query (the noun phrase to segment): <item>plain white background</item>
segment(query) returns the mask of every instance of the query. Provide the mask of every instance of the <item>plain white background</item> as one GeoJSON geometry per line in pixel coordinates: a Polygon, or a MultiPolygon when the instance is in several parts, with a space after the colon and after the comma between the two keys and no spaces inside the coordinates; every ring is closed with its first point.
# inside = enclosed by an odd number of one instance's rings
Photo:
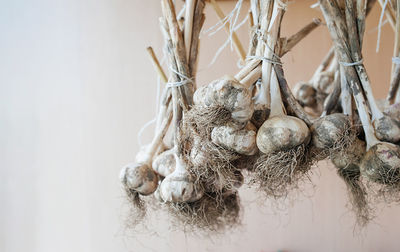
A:
{"type": "MultiPolygon", "coordinates": [[[[400,245],[398,237],[400,222],[399,207],[380,208],[379,217],[366,229],[360,233],[354,232],[352,214],[347,210],[344,184],[339,180],[330,165],[322,163],[313,176],[315,186],[286,209],[279,211],[270,207],[270,201],[261,206],[254,201],[258,198],[255,190],[244,188],[241,192],[244,211],[242,228],[206,239],[169,231],[166,216],[157,217],[156,235],[144,230],[135,234],[125,228],[126,207],[118,179],[120,167],[132,160],[138,148],[137,134],[142,125],[154,117],[156,86],[156,76],[145,52],[146,46],[152,45],[161,58],[162,39],[158,29],[159,1],[121,0],[15,0],[0,2],[0,226],[0,251],[10,252],[29,251],[35,252],[66,251],[82,252],[131,251],[274,251],[280,249],[291,251],[396,251],[400,245]]],[[[377,96],[384,97],[387,87],[393,38],[391,29],[386,25],[383,29],[380,55],[375,53],[377,22],[380,10],[377,6],[371,15],[367,30],[365,59],[377,96]]],[[[284,58],[286,74],[290,83],[309,78],[330,45],[330,38],[323,26],[284,58]]],[[[237,55],[226,49],[214,66],[206,66],[226,37],[222,31],[213,37],[203,36],[200,54],[199,84],[203,85],[213,79],[236,71],[237,55]]],[[[307,0],[291,3],[285,20],[283,34],[291,34],[320,14],[308,8],[314,1],[307,0]]],[[[217,19],[211,9],[207,8],[206,28],[215,23],[217,19]]],[[[247,27],[239,32],[240,39],[247,45],[247,27]]],[[[221,4],[226,12],[233,7],[232,1],[221,4]]],[[[149,129],[144,135],[144,141],[152,134],[149,129]]]]}

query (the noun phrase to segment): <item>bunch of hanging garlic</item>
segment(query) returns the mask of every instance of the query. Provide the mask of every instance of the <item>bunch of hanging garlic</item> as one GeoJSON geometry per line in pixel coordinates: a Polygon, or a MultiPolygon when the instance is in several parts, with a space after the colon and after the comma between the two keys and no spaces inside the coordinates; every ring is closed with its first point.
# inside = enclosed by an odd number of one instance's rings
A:
{"type": "MultiPolygon", "coordinates": [[[[153,195],[157,203],[170,212],[179,227],[185,226],[216,231],[239,223],[240,202],[238,192],[245,180],[244,176],[249,173],[252,184],[257,184],[266,197],[279,198],[287,196],[310,173],[312,164],[324,159],[330,159],[348,188],[350,200],[360,223],[365,224],[370,218],[370,209],[363,178],[382,187],[382,191],[400,194],[400,148],[396,145],[400,140],[400,106],[394,102],[400,78],[400,70],[396,68],[388,98],[390,102],[384,113],[379,110],[371,91],[370,83],[361,59],[361,50],[366,14],[372,1],[336,1],[319,0],[320,5],[327,23],[334,45],[309,82],[298,84],[293,94],[287,83],[280,58],[309,33],[321,23],[317,19],[289,38],[280,37],[281,24],[286,8],[286,0],[252,0],[250,4],[252,26],[251,41],[247,59],[243,60],[244,65],[236,75],[222,77],[196,89],[195,81],[200,29],[204,21],[204,0],[186,0],[183,21],[180,25],[172,0],[162,0],[163,16],[160,21],[165,41],[170,73],[167,86],[162,96],[154,140],[142,149],[136,158],[136,163],[127,165],[121,172],[121,181],[128,195],[140,210],[144,210],[143,196],[153,195]],[[356,104],[357,114],[353,106],[353,100],[356,104]]],[[[211,1],[215,8],[217,2],[211,1]]]]}

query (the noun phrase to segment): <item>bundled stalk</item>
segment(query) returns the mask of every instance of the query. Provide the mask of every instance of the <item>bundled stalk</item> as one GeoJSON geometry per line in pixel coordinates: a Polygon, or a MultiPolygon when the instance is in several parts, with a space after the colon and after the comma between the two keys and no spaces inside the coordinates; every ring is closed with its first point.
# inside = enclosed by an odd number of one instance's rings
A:
{"type": "MultiPolygon", "coordinates": [[[[254,181],[267,196],[277,198],[286,196],[289,191],[297,186],[297,183],[302,176],[310,168],[305,166],[302,159],[307,145],[310,139],[310,132],[307,126],[301,119],[286,115],[286,111],[282,102],[278,81],[272,65],[279,64],[279,59],[275,56],[280,55],[281,50],[279,42],[280,40],[280,27],[286,6],[286,1],[261,1],[261,9],[264,14],[260,16],[261,22],[261,30],[265,29],[266,43],[259,42],[256,53],[263,54],[261,85],[260,91],[258,95],[259,109],[264,110],[270,108],[268,119],[262,121],[257,133],[257,143],[260,153],[255,165],[253,173],[254,181]],[[269,13],[275,13],[273,20],[269,13]]],[[[259,120],[264,118],[253,118],[259,120]]]]}
{"type": "MultiPolygon", "coordinates": [[[[400,148],[395,145],[385,141],[391,140],[393,141],[397,133],[393,133],[395,127],[390,119],[386,116],[378,109],[372,94],[368,77],[364,66],[362,63],[361,48],[365,18],[365,14],[357,15],[354,13],[365,13],[365,4],[354,6],[353,1],[346,1],[346,5],[344,10],[341,9],[336,1],[324,1],[320,0],[320,4],[326,20],[340,60],[343,66],[343,71],[346,76],[347,83],[350,87],[354,97],[365,134],[366,144],[366,152],[359,163],[358,163],[362,174],[370,181],[381,184],[384,188],[397,189],[399,185],[400,153],[400,148]],[[386,129],[385,134],[383,134],[382,126],[386,129]],[[372,118],[370,118],[369,109],[371,110],[372,118]],[[377,140],[379,138],[384,141],[377,140]]],[[[364,208],[365,217],[362,214],[358,216],[361,223],[368,221],[368,208],[366,204],[362,205],[358,208],[364,208]]]]}

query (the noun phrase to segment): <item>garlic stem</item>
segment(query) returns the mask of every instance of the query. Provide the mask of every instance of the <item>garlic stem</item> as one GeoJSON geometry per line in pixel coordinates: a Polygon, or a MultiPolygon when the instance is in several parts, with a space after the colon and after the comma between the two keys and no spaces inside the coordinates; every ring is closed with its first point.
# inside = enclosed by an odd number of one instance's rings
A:
{"type": "Polygon", "coordinates": [[[262,73],[261,68],[261,66],[257,66],[257,67],[253,69],[250,73],[241,80],[240,83],[246,87],[249,88],[260,78],[262,73]]]}
{"type": "Polygon", "coordinates": [[[352,99],[351,95],[347,81],[346,76],[344,72],[343,66],[340,66],[340,72],[341,92],[341,104],[343,112],[343,114],[348,115],[351,117],[353,111],[352,106],[352,99]]]}
{"type": "Polygon", "coordinates": [[[186,52],[187,62],[189,62],[190,56],[192,37],[192,31],[193,27],[194,13],[196,4],[196,0],[187,0],[185,3],[186,6],[185,13],[184,39],[186,52]]]}
{"type": "Polygon", "coordinates": [[[326,69],[326,68],[332,60],[335,54],[334,53],[334,47],[332,46],[327,54],[324,58],[321,63],[317,68],[313,75],[309,81],[309,83],[313,83],[314,81],[322,71],[326,69]]]}
{"type": "Polygon", "coordinates": [[[149,146],[147,150],[147,159],[145,163],[150,165],[155,154],[168,130],[170,124],[172,119],[172,106],[170,103],[167,110],[166,115],[162,121],[160,128],[153,138],[153,139],[149,146]]]}
{"type": "Polygon", "coordinates": [[[285,111],[278,82],[275,72],[276,71],[272,71],[271,76],[271,84],[270,88],[271,100],[270,117],[282,115],[286,115],[286,111],[285,111]]]}
{"type": "Polygon", "coordinates": [[[233,77],[240,82],[255,68],[260,64],[261,60],[259,59],[253,59],[246,63],[246,65],[233,77]]]}
{"type": "Polygon", "coordinates": [[[324,108],[322,113],[320,117],[323,117],[331,113],[331,112],[335,107],[339,99],[341,92],[341,83],[339,79],[339,71],[336,71],[335,74],[333,82],[334,88],[333,86],[333,90],[328,96],[325,100],[324,104],[324,108]]]}

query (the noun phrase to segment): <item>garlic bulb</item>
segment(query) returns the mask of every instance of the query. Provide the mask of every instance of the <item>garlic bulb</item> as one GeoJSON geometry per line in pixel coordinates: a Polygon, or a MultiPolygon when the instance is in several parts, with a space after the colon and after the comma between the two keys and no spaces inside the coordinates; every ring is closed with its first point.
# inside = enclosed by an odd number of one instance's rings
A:
{"type": "Polygon", "coordinates": [[[230,125],[227,125],[216,127],[212,130],[211,136],[212,142],[225,148],[231,150],[240,154],[249,155],[253,155],[257,152],[256,137],[256,128],[249,122],[244,129],[238,130],[230,125]]]}
{"type": "Polygon", "coordinates": [[[350,122],[348,116],[342,114],[337,113],[329,115],[320,118],[314,122],[310,129],[312,133],[312,142],[314,146],[320,149],[327,149],[332,147],[346,135],[351,127],[350,122]]]}
{"type": "Polygon", "coordinates": [[[394,103],[396,104],[389,105],[389,106],[385,108],[384,113],[389,116],[393,119],[399,121],[400,121],[400,103],[394,103]]]}
{"type": "Polygon", "coordinates": [[[231,117],[234,123],[235,123],[242,127],[249,121],[252,115],[254,108],[251,92],[244,86],[239,82],[233,78],[226,76],[222,78],[214,81],[209,84],[209,85],[201,87],[195,92],[194,97],[194,104],[201,106],[222,106],[231,112],[231,117]]]}
{"type": "Polygon", "coordinates": [[[300,119],[296,117],[290,116],[281,115],[272,117],[265,121],[258,131],[256,141],[259,150],[265,154],[271,153],[276,151],[285,150],[292,148],[304,143],[308,143],[310,139],[310,132],[306,124],[300,119]]]}
{"type": "Polygon", "coordinates": [[[361,164],[361,173],[371,181],[383,184],[391,185],[396,184],[400,182],[400,147],[390,143],[381,142],[372,146],[367,152],[364,157],[361,164]]]}
{"type": "Polygon", "coordinates": [[[176,151],[175,147],[165,151],[160,154],[153,160],[152,167],[155,172],[164,177],[165,177],[171,174],[175,169],[176,164],[174,154],[176,151]]]}
{"type": "Polygon", "coordinates": [[[203,192],[195,187],[193,180],[190,174],[185,168],[185,164],[175,153],[176,167],[174,172],[169,175],[165,177],[160,186],[160,194],[162,199],[167,202],[189,202],[201,198],[203,192]]]}
{"type": "Polygon", "coordinates": [[[154,192],[157,188],[158,182],[158,178],[156,174],[148,165],[144,164],[133,164],[133,163],[125,166],[121,171],[120,175],[120,179],[124,186],[128,189],[136,191],[143,195],[148,195],[154,192]]]}
{"type": "Polygon", "coordinates": [[[301,82],[297,84],[296,85],[295,92],[295,96],[296,98],[302,106],[314,107],[316,105],[317,101],[316,97],[317,93],[315,89],[310,85],[307,83],[301,82]]]}
{"type": "Polygon", "coordinates": [[[372,123],[375,129],[375,131],[376,137],[380,140],[389,142],[394,143],[398,143],[400,140],[400,122],[393,120],[391,117],[384,115],[383,116],[379,118],[374,120],[372,123]]]}
{"type": "Polygon", "coordinates": [[[363,141],[357,138],[355,138],[353,143],[348,148],[345,153],[341,152],[334,153],[331,157],[332,162],[337,168],[342,169],[343,169],[350,166],[359,166],[362,159],[366,152],[365,150],[366,148],[366,143],[363,141]]]}

